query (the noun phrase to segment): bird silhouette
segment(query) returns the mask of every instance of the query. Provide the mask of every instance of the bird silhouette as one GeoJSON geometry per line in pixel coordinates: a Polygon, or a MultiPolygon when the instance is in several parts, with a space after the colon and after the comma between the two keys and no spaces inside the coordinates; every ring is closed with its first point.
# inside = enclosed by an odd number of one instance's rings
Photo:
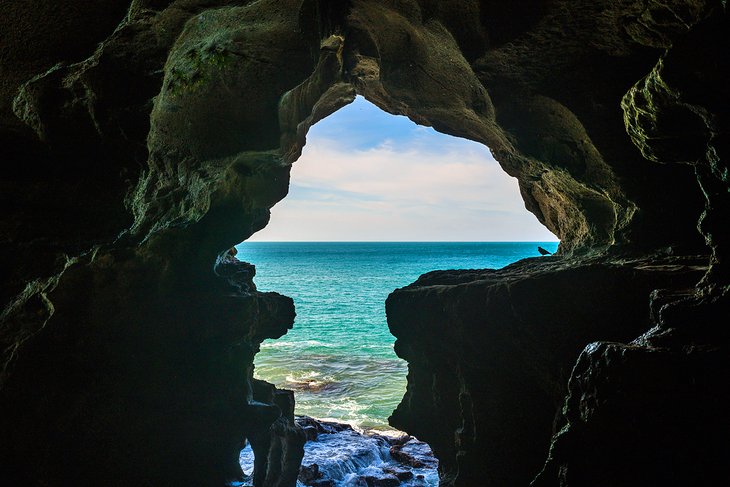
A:
{"type": "Polygon", "coordinates": [[[550,252],[542,247],[540,246],[538,246],[537,249],[540,254],[544,256],[545,255],[551,255],[551,252],[550,252]]]}

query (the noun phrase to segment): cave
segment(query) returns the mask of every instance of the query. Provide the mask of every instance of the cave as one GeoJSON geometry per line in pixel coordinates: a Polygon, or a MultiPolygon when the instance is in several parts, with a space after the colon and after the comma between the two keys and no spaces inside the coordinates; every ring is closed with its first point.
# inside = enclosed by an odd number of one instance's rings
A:
{"type": "MultiPolygon", "coordinates": [[[[310,128],[301,156],[292,166],[288,196],[272,208],[270,224],[230,251],[236,258],[254,265],[257,291],[274,291],[293,298],[296,316],[292,329],[283,337],[262,343],[254,361],[254,377],[295,392],[295,422],[309,432],[300,474],[306,485],[333,480],[338,485],[357,485],[358,480],[381,485],[403,481],[405,485],[438,485],[435,462],[427,444],[407,437],[386,422],[406,392],[407,363],[396,356],[386,321],[384,304],[389,293],[415,281],[419,276],[434,269],[499,268],[527,256],[539,256],[537,249],[540,244],[554,252],[559,242],[525,209],[515,180],[504,173],[486,146],[449,136],[384,112],[360,97],[310,128]]],[[[253,452],[247,447],[241,455],[242,470],[249,476],[254,465],[253,452]]]]}
{"type": "Polygon", "coordinates": [[[441,486],[564,486],[719,485],[730,481],[725,465],[729,454],[727,322],[730,287],[727,262],[729,197],[728,164],[727,10],[724,0],[621,1],[355,0],[141,0],[29,2],[9,0],[0,19],[0,158],[3,162],[0,412],[0,462],[4,484],[37,486],[92,485],[227,485],[241,478],[238,454],[246,440],[256,444],[256,486],[295,486],[304,436],[292,419],[294,395],[252,378],[253,357],[263,339],[282,337],[295,319],[290,297],[256,291],[251,265],[227,258],[227,250],[267,225],[271,207],[287,195],[291,164],[300,156],[308,128],[360,95],[387,112],[489,146],[502,168],[517,180],[527,209],[561,241],[557,257],[524,260],[502,269],[431,272],[388,296],[386,310],[398,354],[410,363],[406,393],[390,423],[430,443],[438,459],[441,486]]]}

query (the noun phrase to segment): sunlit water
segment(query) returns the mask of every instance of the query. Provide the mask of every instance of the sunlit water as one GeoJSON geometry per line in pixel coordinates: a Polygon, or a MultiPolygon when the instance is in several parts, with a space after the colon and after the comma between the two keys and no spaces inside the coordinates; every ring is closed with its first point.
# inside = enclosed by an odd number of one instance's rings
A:
{"type": "MultiPolygon", "coordinates": [[[[305,452],[302,464],[304,470],[310,470],[314,463],[322,478],[331,481],[334,487],[361,487],[365,485],[394,485],[394,480],[399,487],[436,487],[439,482],[437,468],[438,462],[434,457],[428,445],[412,438],[397,449],[415,461],[407,465],[402,463],[391,454],[392,438],[370,432],[363,434],[351,429],[338,428],[331,433],[320,433],[315,441],[308,441],[305,446],[305,452]],[[367,482],[367,477],[380,480],[380,482],[367,482]]],[[[250,476],[253,471],[254,456],[251,448],[248,447],[241,452],[240,462],[245,474],[250,476]]],[[[296,487],[304,487],[310,484],[298,481],[296,487]]],[[[251,484],[250,479],[240,484],[244,486],[251,484]]]]}
{"type": "Polygon", "coordinates": [[[425,272],[440,269],[500,268],[521,258],[538,256],[537,245],[555,252],[558,242],[482,243],[339,243],[245,242],[237,246],[239,259],[255,264],[257,271],[255,281],[259,290],[279,292],[294,299],[297,314],[294,328],[281,339],[264,341],[256,360],[256,376],[280,387],[296,391],[296,413],[351,424],[362,429],[389,430],[387,419],[405,393],[407,364],[396,356],[393,350],[394,339],[387,327],[384,304],[389,293],[412,282],[425,272]]]}

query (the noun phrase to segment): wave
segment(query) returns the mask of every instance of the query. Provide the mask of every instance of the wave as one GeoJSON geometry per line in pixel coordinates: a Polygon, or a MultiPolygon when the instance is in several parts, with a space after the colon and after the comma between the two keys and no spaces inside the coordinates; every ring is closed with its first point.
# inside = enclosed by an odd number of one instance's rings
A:
{"type": "Polygon", "coordinates": [[[312,347],[335,348],[338,346],[337,344],[325,342],[317,340],[301,340],[297,341],[282,339],[275,340],[266,340],[260,345],[261,350],[274,349],[300,348],[305,349],[312,347]]]}
{"type": "MultiPolygon", "coordinates": [[[[316,481],[329,481],[336,487],[352,487],[362,485],[398,485],[402,487],[429,487],[438,485],[437,461],[428,445],[400,432],[394,431],[392,435],[386,435],[381,432],[359,431],[341,422],[333,422],[298,416],[297,423],[308,432],[308,440],[305,445],[305,451],[297,487],[302,487],[316,481]]],[[[243,470],[247,475],[251,475],[253,466],[253,455],[249,446],[242,451],[239,459],[243,470]]]]}

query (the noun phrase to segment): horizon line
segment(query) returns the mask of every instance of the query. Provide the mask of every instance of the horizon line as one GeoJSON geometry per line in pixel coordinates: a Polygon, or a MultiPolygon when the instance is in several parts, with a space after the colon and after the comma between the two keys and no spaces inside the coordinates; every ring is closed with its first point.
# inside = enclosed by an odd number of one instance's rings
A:
{"type": "Polygon", "coordinates": [[[560,243],[560,240],[245,240],[235,245],[237,245],[248,242],[249,243],[560,243]]]}

